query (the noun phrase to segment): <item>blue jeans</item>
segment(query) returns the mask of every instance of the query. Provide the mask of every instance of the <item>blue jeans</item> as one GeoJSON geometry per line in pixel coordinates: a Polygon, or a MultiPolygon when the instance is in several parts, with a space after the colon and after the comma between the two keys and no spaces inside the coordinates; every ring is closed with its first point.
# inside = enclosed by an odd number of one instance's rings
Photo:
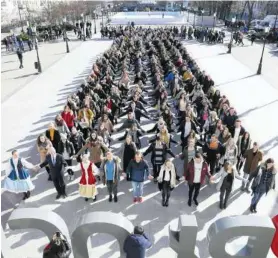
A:
{"type": "Polygon", "coordinates": [[[136,182],[132,181],[133,193],[133,197],[142,197],[143,195],[143,182],[136,182]]]}
{"type": "Polygon", "coordinates": [[[257,191],[259,192],[255,192],[251,201],[251,205],[257,205],[257,204],[263,195],[264,193],[265,195],[265,191],[257,191]]]}

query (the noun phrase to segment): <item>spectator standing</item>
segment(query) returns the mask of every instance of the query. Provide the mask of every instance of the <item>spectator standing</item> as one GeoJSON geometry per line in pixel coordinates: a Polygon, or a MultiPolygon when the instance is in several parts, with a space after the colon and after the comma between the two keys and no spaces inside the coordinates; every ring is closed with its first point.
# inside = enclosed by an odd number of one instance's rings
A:
{"type": "Polygon", "coordinates": [[[145,253],[147,248],[148,250],[152,245],[152,244],[149,239],[144,232],[144,229],[140,226],[136,226],[134,229],[134,233],[128,236],[125,241],[124,243],[124,247],[123,248],[126,254],[126,258],[145,258],[145,253]]]}

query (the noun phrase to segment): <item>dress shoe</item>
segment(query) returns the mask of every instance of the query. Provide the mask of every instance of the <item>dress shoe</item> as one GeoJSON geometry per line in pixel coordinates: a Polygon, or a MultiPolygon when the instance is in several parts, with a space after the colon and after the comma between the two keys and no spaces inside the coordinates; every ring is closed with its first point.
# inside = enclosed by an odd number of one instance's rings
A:
{"type": "Polygon", "coordinates": [[[112,202],[112,195],[109,195],[109,200],[107,201],[112,202]]]}
{"type": "Polygon", "coordinates": [[[48,181],[52,181],[52,179],[50,175],[49,174],[48,181]]]}
{"type": "Polygon", "coordinates": [[[86,203],[88,200],[88,198],[85,198],[86,203]]]}
{"type": "Polygon", "coordinates": [[[61,196],[61,194],[57,194],[56,199],[59,199],[61,196]]]}
{"type": "Polygon", "coordinates": [[[222,211],[223,208],[223,204],[224,203],[220,202],[219,207],[222,211]]]}
{"type": "Polygon", "coordinates": [[[194,202],[197,207],[199,203],[198,203],[197,199],[193,199],[194,202]]]}
{"type": "Polygon", "coordinates": [[[165,202],[165,206],[168,207],[169,205],[169,200],[166,200],[165,202]]]}
{"type": "Polygon", "coordinates": [[[162,206],[165,206],[165,201],[166,200],[162,199],[162,206]]]}
{"type": "Polygon", "coordinates": [[[114,202],[118,202],[118,198],[115,194],[114,198],[114,202]]]}
{"type": "Polygon", "coordinates": [[[192,201],[190,200],[188,200],[188,206],[191,207],[192,203],[192,201]]]}

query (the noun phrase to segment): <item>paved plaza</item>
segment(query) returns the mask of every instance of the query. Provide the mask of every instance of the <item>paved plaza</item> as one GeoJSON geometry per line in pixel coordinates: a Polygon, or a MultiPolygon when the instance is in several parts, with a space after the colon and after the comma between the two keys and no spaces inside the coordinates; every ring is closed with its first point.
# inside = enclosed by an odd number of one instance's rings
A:
{"type": "MultiPolygon", "coordinates": [[[[153,243],[153,247],[147,251],[147,258],[176,258],[175,252],[169,247],[168,234],[169,225],[176,226],[180,214],[191,214],[196,216],[199,227],[196,252],[200,258],[209,258],[206,235],[209,227],[213,222],[222,217],[245,214],[249,214],[250,194],[240,192],[238,181],[230,199],[230,204],[226,210],[220,211],[218,207],[219,195],[214,185],[206,185],[202,187],[199,199],[199,207],[187,207],[188,186],[181,182],[172,193],[169,208],[161,207],[161,194],[154,183],[150,181],[145,181],[144,194],[144,202],[140,204],[132,204],[131,183],[122,179],[119,188],[119,203],[108,203],[106,188],[102,184],[98,184],[99,194],[97,202],[86,202],[79,196],[78,189],[79,176],[67,184],[68,198],[61,200],[55,200],[55,190],[52,182],[47,182],[47,173],[43,170],[33,176],[33,181],[36,188],[28,200],[20,202],[22,196],[2,191],[1,205],[2,226],[6,234],[7,239],[13,250],[12,257],[17,258],[32,258],[39,258],[48,240],[41,232],[34,230],[12,231],[7,227],[6,222],[15,205],[19,208],[38,208],[57,213],[65,220],[71,234],[75,228],[81,216],[86,213],[96,211],[107,211],[124,214],[134,225],[142,224],[153,243]]],[[[41,45],[40,50],[44,72],[39,75],[33,74],[34,51],[26,54],[25,62],[26,68],[19,71],[16,55],[2,56],[2,76],[1,80],[2,102],[2,129],[1,142],[2,178],[11,150],[18,149],[22,156],[34,164],[39,164],[39,158],[35,144],[37,136],[46,129],[48,124],[63,107],[68,95],[79,87],[85,77],[90,73],[92,65],[96,58],[111,46],[112,41],[95,39],[84,42],[70,42],[71,48],[71,53],[65,55],[65,42],[55,44],[41,45]]],[[[233,105],[236,109],[244,126],[251,134],[252,138],[259,142],[266,156],[273,157],[276,161],[278,156],[278,125],[274,118],[274,111],[278,109],[278,80],[274,75],[278,59],[276,54],[272,54],[272,48],[266,48],[266,57],[262,76],[257,76],[255,62],[261,45],[257,44],[251,47],[239,48],[233,48],[233,55],[226,54],[227,46],[200,44],[194,40],[190,41],[185,40],[184,43],[192,57],[194,57],[201,68],[211,75],[221,93],[227,95],[233,105]]],[[[91,258],[114,258],[119,257],[119,247],[116,241],[110,236],[102,234],[93,234],[87,243],[91,258]]],[[[275,216],[278,212],[278,196],[277,191],[271,191],[267,196],[262,198],[258,208],[258,214],[249,216],[275,216]]],[[[124,134],[120,132],[113,135],[112,147],[116,154],[120,143],[114,139],[124,134]]],[[[143,151],[148,146],[148,139],[153,138],[154,134],[145,134],[142,140],[143,151]]],[[[182,160],[174,159],[179,175],[183,173],[182,160]]],[[[143,130],[150,129],[155,123],[142,119],[143,130]]],[[[182,147],[173,145],[174,154],[180,153],[182,147]]],[[[175,135],[175,140],[179,141],[180,135],[175,135]]],[[[268,258],[274,257],[270,250],[268,258]]],[[[247,241],[243,236],[239,241],[247,241]]],[[[152,87],[148,81],[147,88],[152,87]]]]}

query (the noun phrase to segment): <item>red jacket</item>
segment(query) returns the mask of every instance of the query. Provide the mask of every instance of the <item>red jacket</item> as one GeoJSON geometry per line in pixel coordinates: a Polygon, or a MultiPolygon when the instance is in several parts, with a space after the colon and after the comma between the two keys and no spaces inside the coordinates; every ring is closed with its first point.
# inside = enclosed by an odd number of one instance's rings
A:
{"type": "Polygon", "coordinates": [[[86,177],[86,173],[84,168],[82,164],[82,162],[80,163],[81,165],[81,174],[82,172],[81,178],[79,184],[84,185],[92,185],[96,183],[96,179],[94,175],[93,174],[93,170],[92,168],[93,164],[91,161],[89,166],[88,169],[88,181],[87,183],[86,177]]]}
{"type": "MultiPolygon", "coordinates": [[[[193,184],[195,170],[194,172],[194,160],[193,160],[191,161],[190,161],[187,167],[187,171],[185,171],[185,175],[184,173],[185,178],[188,182],[188,184],[193,184]]],[[[201,178],[200,183],[203,184],[204,184],[206,174],[209,177],[211,177],[211,174],[209,173],[208,166],[207,162],[203,161],[202,169],[201,174],[201,178]]]]}
{"type": "Polygon", "coordinates": [[[75,120],[74,114],[72,114],[69,112],[67,112],[67,113],[63,111],[61,115],[64,120],[66,123],[68,127],[73,127],[74,125],[74,118],[75,120]]]}

